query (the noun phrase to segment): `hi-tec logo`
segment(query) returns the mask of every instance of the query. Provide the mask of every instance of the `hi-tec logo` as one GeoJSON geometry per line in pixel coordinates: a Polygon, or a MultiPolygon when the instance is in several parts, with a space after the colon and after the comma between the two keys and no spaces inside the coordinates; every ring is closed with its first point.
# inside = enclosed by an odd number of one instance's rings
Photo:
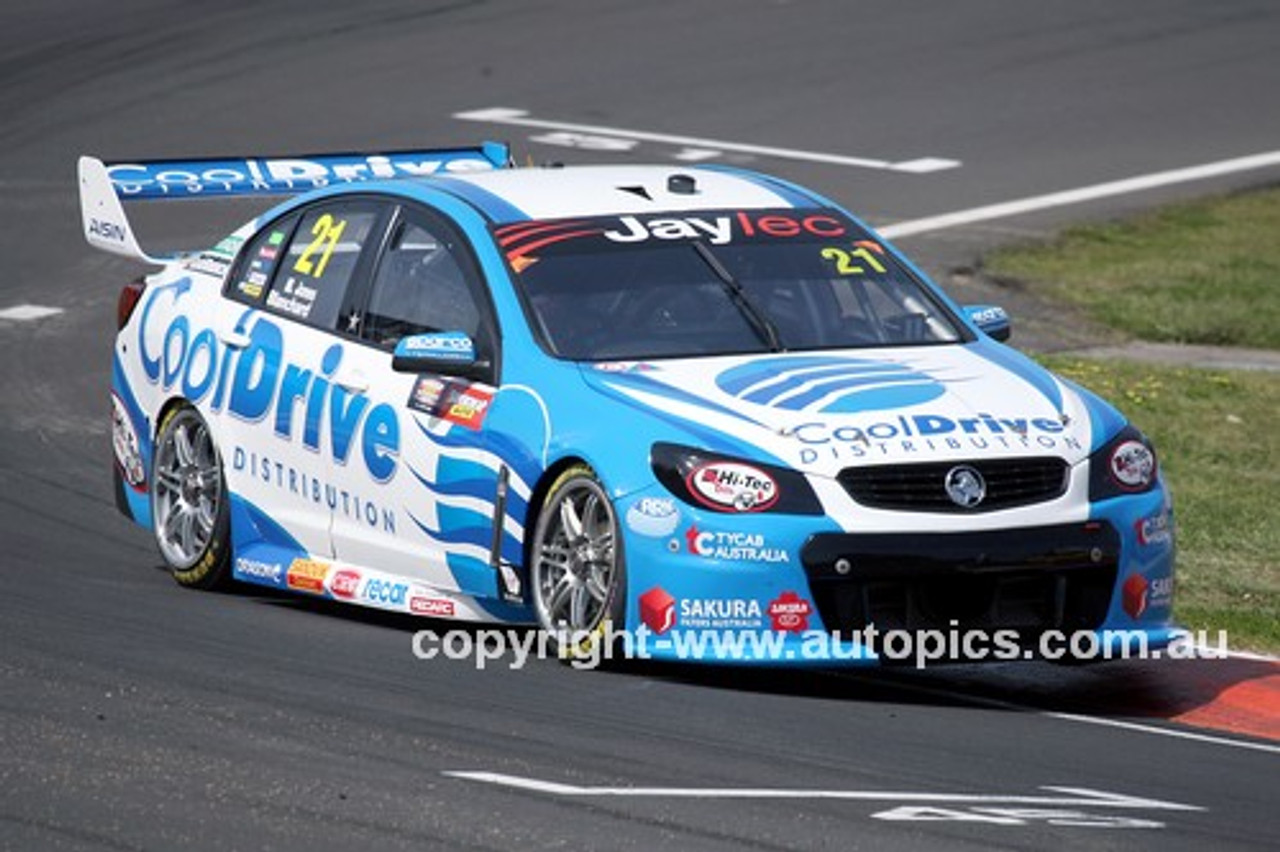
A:
{"type": "Polygon", "coordinates": [[[745,402],[790,411],[814,410],[819,412],[846,413],[908,407],[932,401],[946,393],[943,381],[904,364],[874,360],[817,356],[804,357],[771,358],[752,361],[729,369],[717,376],[716,383],[721,390],[745,402]]]}
{"type": "Polygon", "coordinates": [[[843,237],[847,232],[844,224],[834,217],[822,214],[796,215],[780,213],[756,214],[740,211],[734,214],[711,217],[692,216],[643,218],[631,215],[618,217],[620,228],[603,231],[603,236],[611,241],[624,243],[639,242],[651,239],[670,240],[706,239],[713,244],[727,244],[736,236],[787,238],[808,235],[826,238],[843,237]]]}
{"type": "Polygon", "coordinates": [[[123,196],[141,198],[175,195],[218,195],[306,190],[336,184],[382,179],[429,176],[441,172],[467,172],[492,169],[495,165],[476,151],[436,155],[420,153],[355,156],[327,156],[308,158],[202,160],[198,161],[111,165],[108,170],[117,191],[123,196]]]}
{"type": "Polygon", "coordinates": [[[749,512],[762,511],[772,506],[779,498],[780,492],[774,479],[767,473],[751,465],[737,462],[717,461],[699,465],[686,476],[686,487],[697,500],[708,507],[725,511],[749,512]]]}
{"type": "Polygon", "coordinates": [[[144,307],[138,334],[138,354],[146,378],[168,390],[180,387],[183,397],[195,404],[209,397],[212,411],[226,410],[246,422],[270,421],[275,435],[290,442],[299,438],[309,450],[319,451],[325,432],[333,461],[344,465],[358,442],[363,463],[374,480],[385,483],[396,473],[400,448],[400,428],[395,409],[387,403],[372,405],[364,393],[354,393],[331,381],[343,358],[343,346],[335,343],[323,353],[318,364],[304,365],[284,361],[284,338],[278,325],[260,316],[247,330],[244,349],[223,345],[211,328],[195,330],[186,315],[175,316],[161,336],[148,333],[152,311],[172,288],[175,302],[190,283],[184,280],[158,289],[144,307]],[[157,350],[147,343],[158,336],[162,342],[157,350]]]}

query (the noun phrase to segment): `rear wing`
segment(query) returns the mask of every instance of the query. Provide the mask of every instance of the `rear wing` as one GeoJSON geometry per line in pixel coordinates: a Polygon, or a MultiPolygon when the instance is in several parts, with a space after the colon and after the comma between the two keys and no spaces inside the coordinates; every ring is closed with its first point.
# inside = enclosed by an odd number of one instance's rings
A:
{"type": "Polygon", "coordinates": [[[297,157],[139,161],[108,164],[88,155],[79,158],[78,172],[83,232],[90,246],[151,264],[162,264],[173,258],[149,255],[142,250],[124,212],[122,201],[195,198],[221,198],[293,194],[328,186],[359,182],[503,168],[512,163],[507,145],[487,141],[476,147],[369,153],[306,155],[297,157]]]}

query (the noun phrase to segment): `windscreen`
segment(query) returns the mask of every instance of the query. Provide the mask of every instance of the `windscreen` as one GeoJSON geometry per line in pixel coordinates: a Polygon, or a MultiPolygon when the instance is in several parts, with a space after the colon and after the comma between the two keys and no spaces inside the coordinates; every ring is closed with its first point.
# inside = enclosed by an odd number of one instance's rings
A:
{"type": "Polygon", "coordinates": [[[964,340],[964,331],[931,291],[863,230],[836,210],[781,210],[723,211],[524,222],[494,228],[494,236],[505,255],[534,328],[554,356],[573,360],[646,359],[744,353],[937,344],[964,340]]]}

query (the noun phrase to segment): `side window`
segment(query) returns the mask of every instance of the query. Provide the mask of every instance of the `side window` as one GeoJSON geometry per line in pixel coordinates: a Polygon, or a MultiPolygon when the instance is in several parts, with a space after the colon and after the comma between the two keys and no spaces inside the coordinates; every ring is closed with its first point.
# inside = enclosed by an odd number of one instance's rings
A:
{"type": "Polygon", "coordinates": [[[318,206],[305,211],[276,262],[278,266],[265,301],[266,306],[317,327],[336,329],[349,284],[353,278],[364,247],[379,218],[380,208],[372,202],[356,201],[318,206]]]}
{"type": "Polygon", "coordinates": [[[298,219],[296,214],[281,219],[259,233],[245,249],[232,286],[228,294],[238,300],[257,305],[262,303],[271,277],[279,263],[284,244],[293,231],[298,219]]]}
{"type": "Polygon", "coordinates": [[[411,211],[397,228],[374,277],[363,325],[363,336],[379,345],[390,346],[406,335],[438,331],[464,331],[480,344],[483,315],[464,268],[469,266],[443,225],[431,221],[423,214],[411,211]]]}

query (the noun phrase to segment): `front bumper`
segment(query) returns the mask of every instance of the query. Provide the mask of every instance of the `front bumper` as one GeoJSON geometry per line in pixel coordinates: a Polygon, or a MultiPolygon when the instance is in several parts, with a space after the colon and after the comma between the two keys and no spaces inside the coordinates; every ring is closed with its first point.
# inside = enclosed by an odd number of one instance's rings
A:
{"type": "Polygon", "coordinates": [[[1093,629],[1102,625],[1108,613],[1121,556],[1120,537],[1112,525],[1103,521],[1008,530],[930,534],[817,534],[802,547],[801,558],[819,614],[826,629],[849,633],[874,625],[882,630],[975,629],[1016,629],[1028,637],[1036,631],[1093,629]]]}
{"type": "Polygon", "coordinates": [[[665,496],[657,499],[671,514],[660,531],[635,523],[625,530],[629,594],[627,628],[646,631],[645,655],[657,659],[776,665],[866,665],[891,661],[884,636],[945,635],[949,641],[945,662],[1045,658],[1046,640],[1059,649],[1075,634],[1095,636],[1084,646],[1157,649],[1180,635],[1171,622],[1174,555],[1172,513],[1164,486],[1092,505],[1084,520],[1002,528],[987,521],[985,530],[941,532],[842,529],[829,518],[761,514],[708,516],[665,496]],[[958,655],[953,637],[975,637],[958,655]],[[972,654],[971,648],[1002,652],[972,654]]]}

